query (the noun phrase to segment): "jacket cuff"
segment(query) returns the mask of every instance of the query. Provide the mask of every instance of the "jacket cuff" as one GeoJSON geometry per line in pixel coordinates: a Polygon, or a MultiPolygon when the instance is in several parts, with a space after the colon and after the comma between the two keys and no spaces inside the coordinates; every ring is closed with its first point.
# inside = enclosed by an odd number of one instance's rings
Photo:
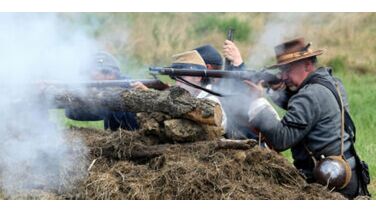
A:
{"type": "Polygon", "coordinates": [[[244,70],[245,69],[245,65],[244,62],[239,65],[240,66],[231,65],[231,70],[244,70]]]}
{"type": "Polygon", "coordinates": [[[255,118],[261,111],[267,107],[267,100],[265,98],[261,97],[262,98],[257,98],[256,100],[252,101],[253,102],[249,105],[248,114],[248,121],[251,122],[255,119],[255,118]]]}
{"type": "Polygon", "coordinates": [[[252,102],[250,106],[248,113],[249,123],[254,127],[260,130],[261,131],[266,131],[270,130],[267,128],[274,126],[275,124],[276,123],[280,121],[280,118],[278,114],[268,101],[264,98],[259,98],[252,102]]]}
{"type": "Polygon", "coordinates": [[[235,68],[237,68],[241,69],[245,67],[245,65],[243,61],[239,66],[235,66],[235,68]]]}

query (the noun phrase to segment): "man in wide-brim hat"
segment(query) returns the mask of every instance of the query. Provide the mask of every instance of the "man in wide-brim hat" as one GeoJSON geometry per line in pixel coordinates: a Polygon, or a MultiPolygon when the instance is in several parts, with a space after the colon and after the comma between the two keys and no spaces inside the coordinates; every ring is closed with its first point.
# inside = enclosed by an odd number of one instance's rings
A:
{"type": "Polygon", "coordinates": [[[353,145],[355,129],[355,127],[351,128],[347,120],[343,120],[347,125],[346,130],[341,133],[342,123],[341,125],[342,118],[340,98],[341,95],[345,101],[345,93],[335,88],[339,81],[331,75],[331,69],[327,67],[316,68],[317,59],[316,57],[324,53],[324,50],[312,50],[310,43],[306,44],[303,38],[299,38],[281,44],[275,47],[277,63],[269,68],[277,68],[281,70],[281,77],[287,88],[293,90],[289,98],[284,106],[286,113],[280,121],[272,111],[270,105],[265,98],[262,97],[262,90],[261,83],[257,85],[250,82],[246,82],[252,90],[259,93],[259,98],[251,102],[250,108],[248,113],[250,126],[257,131],[262,133],[266,138],[269,146],[278,151],[282,151],[291,148],[292,155],[295,167],[305,176],[308,182],[318,182],[318,176],[313,172],[315,167],[314,160],[319,161],[322,157],[335,156],[342,156],[351,167],[351,172],[346,174],[352,178],[348,181],[340,188],[335,189],[348,198],[354,198],[359,195],[367,195],[367,185],[357,170],[361,166],[358,159],[353,145]]]}
{"type": "Polygon", "coordinates": [[[299,38],[284,43],[275,47],[275,51],[277,62],[278,63],[267,68],[272,69],[278,68],[281,70],[282,78],[288,87],[296,89],[310,73],[309,71],[299,72],[299,67],[302,67],[304,65],[311,65],[311,66],[303,69],[315,69],[312,66],[316,64],[317,60],[316,56],[323,54],[326,51],[322,49],[316,50],[310,49],[311,43],[305,44],[303,38],[299,38]],[[300,74],[296,74],[297,71],[300,74]]]}

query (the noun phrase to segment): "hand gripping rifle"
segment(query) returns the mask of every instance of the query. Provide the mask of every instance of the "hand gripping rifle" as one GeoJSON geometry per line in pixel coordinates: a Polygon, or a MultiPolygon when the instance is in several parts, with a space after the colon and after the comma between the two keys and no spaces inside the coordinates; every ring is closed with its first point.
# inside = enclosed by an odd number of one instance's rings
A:
{"type": "MultiPolygon", "coordinates": [[[[155,74],[164,75],[169,75],[171,78],[187,76],[198,77],[221,78],[226,78],[244,80],[248,80],[257,83],[263,80],[263,87],[269,87],[272,85],[280,83],[281,79],[274,74],[270,73],[265,70],[257,71],[251,70],[253,71],[235,71],[219,70],[185,69],[180,69],[165,67],[150,67],[149,69],[152,75],[157,75],[155,74]]],[[[193,87],[203,90],[214,95],[223,96],[220,94],[215,92],[201,87],[193,84],[193,87]]]]}

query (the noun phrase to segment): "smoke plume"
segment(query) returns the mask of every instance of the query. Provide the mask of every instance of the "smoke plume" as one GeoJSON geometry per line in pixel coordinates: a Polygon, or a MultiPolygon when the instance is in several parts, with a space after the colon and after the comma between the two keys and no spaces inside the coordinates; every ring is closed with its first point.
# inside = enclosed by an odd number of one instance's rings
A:
{"type": "Polygon", "coordinates": [[[258,37],[255,43],[251,48],[251,53],[249,58],[247,62],[251,68],[259,68],[269,64],[271,60],[275,58],[274,47],[279,44],[290,39],[292,39],[298,36],[304,36],[300,34],[299,35],[298,30],[304,22],[304,18],[309,14],[306,13],[272,13],[266,23],[264,28],[261,33],[258,37]]]}
{"type": "MultiPolygon", "coordinates": [[[[250,56],[246,62],[247,68],[257,70],[269,65],[273,62],[275,57],[274,48],[277,45],[289,39],[293,39],[294,37],[299,36],[298,30],[302,23],[304,18],[308,14],[302,13],[272,13],[268,19],[263,30],[256,40],[255,44],[251,46],[251,52],[250,56]]],[[[219,90],[223,93],[229,93],[232,95],[221,98],[221,102],[227,117],[227,134],[228,134],[234,137],[241,138],[252,137],[257,136],[250,131],[247,114],[250,104],[256,97],[254,93],[250,92],[249,88],[242,83],[231,80],[222,80],[219,86],[219,90]]],[[[273,98],[277,98],[283,93],[279,92],[273,92],[271,91],[267,93],[273,98]]]]}
{"type": "Polygon", "coordinates": [[[48,109],[54,107],[46,102],[40,102],[37,97],[41,90],[40,82],[53,80],[62,81],[76,81],[86,79],[79,73],[89,62],[89,58],[96,50],[96,43],[73,25],[63,21],[55,14],[17,14],[9,13],[0,15],[0,56],[1,60],[0,73],[0,109],[2,116],[0,124],[0,192],[11,198],[18,194],[35,190],[62,192],[71,187],[74,183],[85,175],[84,169],[85,147],[81,141],[68,142],[59,126],[49,121],[48,109]]]}

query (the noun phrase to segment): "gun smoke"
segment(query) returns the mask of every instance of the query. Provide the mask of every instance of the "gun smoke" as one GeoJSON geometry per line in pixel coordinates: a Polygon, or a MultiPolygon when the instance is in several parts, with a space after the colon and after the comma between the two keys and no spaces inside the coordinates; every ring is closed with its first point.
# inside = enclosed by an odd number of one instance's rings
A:
{"type": "Polygon", "coordinates": [[[69,143],[65,140],[62,128],[49,120],[49,109],[54,107],[47,102],[38,100],[38,95],[41,91],[42,86],[38,86],[38,82],[53,80],[62,81],[70,81],[85,80],[85,77],[81,75],[80,70],[88,64],[90,56],[97,51],[96,43],[83,32],[77,30],[74,25],[63,21],[55,14],[0,14],[0,56],[1,60],[0,75],[0,108],[2,115],[2,119],[0,123],[0,192],[10,197],[25,192],[30,192],[36,189],[59,192],[70,188],[78,180],[85,176],[85,146],[80,140],[69,143]]]}
{"type": "Polygon", "coordinates": [[[264,28],[261,33],[257,38],[252,47],[251,45],[251,53],[248,59],[247,64],[252,68],[259,68],[264,66],[271,62],[275,57],[274,48],[277,45],[287,40],[292,39],[298,36],[303,36],[297,33],[300,26],[301,27],[304,22],[304,18],[309,15],[306,13],[272,13],[264,28]]]}
{"type": "MultiPolygon", "coordinates": [[[[288,39],[291,39],[299,35],[297,31],[303,22],[303,18],[309,14],[303,13],[272,13],[260,35],[258,36],[254,45],[250,46],[251,52],[250,56],[246,62],[247,67],[256,70],[262,69],[273,62],[275,57],[274,48],[277,45],[288,39]]],[[[250,135],[250,132],[247,114],[251,102],[256,98],[255,94],[251,93],[248,87],[243,84],[244,83],[224,79],[226,80],[221,80],[217,89],[222,93],[230,93],[231,95],[220,99],[226,113],[227,119],[227,133],[234,137],[241,138],[245,138],[250,135]]],[[[278,98],[278,96],[283,94],[277,91],[267,93],[273,98],[278,98]]],[[[272,70],[267,70],[272,72],[272,70]]]]}

